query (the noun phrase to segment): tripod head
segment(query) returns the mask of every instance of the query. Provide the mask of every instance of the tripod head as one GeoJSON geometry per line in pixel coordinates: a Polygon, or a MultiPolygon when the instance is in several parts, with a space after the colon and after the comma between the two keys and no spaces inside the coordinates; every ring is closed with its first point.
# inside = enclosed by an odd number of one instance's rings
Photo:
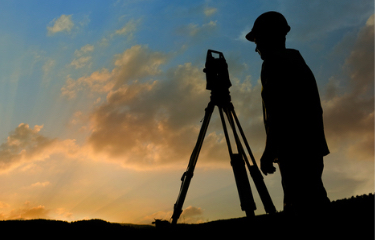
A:
{"type": "Polygon", "coordinates": [[[203,70],[206,74],[206,82],[207,80],[206,89],[211,91],[211,100],[228,100],[228,96],[230,102],[229,90],[231,83],[229,77],[228,66],[226,61],[222,52],[208,49],[207,54],[205,66],[203,70]],[[213,57],[213,53],[218,54],[218,58],[213,57]]]}

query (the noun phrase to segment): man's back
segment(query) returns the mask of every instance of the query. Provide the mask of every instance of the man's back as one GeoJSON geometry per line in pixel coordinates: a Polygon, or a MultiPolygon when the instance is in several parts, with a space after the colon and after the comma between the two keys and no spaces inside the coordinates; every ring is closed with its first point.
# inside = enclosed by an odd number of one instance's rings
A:
{"type": "Polygon", "coordinates": [[[313,74],[298,51],[291,49],[283,49],[271,55],[263,62],[261,74],[261,78],[263,87],[262,94],[265,116],[264,115],[266,130],[271,127],[277,137],[278,154],[284,155],[288,155],[292,153],[309,153],[323,156],[327,155],[329,151],[325,140],[322,117],[322,110],[318,91],[315,79],[313,74]]]}

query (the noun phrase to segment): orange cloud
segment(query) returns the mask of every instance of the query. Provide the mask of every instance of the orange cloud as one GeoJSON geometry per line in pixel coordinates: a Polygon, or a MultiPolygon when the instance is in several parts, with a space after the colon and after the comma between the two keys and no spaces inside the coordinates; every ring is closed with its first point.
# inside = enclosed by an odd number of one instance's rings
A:
{"type": "MultiPolygon", "coordinates": [[[[198,136],[201,125],[200,121],[204,115],[204,111],[209,101],[209,91],[205,90],[206,85],[205,76],[201,68],[188,63],[171,68],[165,72],[161,71],[161,66],[168,58],[165,54],[153,52],[146,47],[134,46],[123,53],[115,56],[115,65],[113,70],[104,69],[93,73],[88,77],[83,77],[76,80],[69,79],[62,89],[62,94],[73,97],[80,91],[90,94],[106,94],[106,101],[94,109],[90,115],[90,127],[92,131],[86,141],[92,151],[91,158],[96,159],[107,159],[121,164],[125,167],[141,169],[150,169],[181,164],[186,165],[198,136]]],[[[229,166],[229,157],[218,113],[215,109],[200,158],[205,162],[219,164],[224,161],[229,166]]],[[[250,83],[250,77],[241,83],[238,79],[233,79],[233,85],[234,102],[240,103],[236,109],[239,115],[247,116],[250,108],[250,114],[261,114],[260,89],[259,83],[254,89],[250,83]]],[[[255,131],[257,136],[264,133],[261,118],[252,116],[242,127],[246,130],[260,126],[260,130],[255,131]]],[[[241,69],[238,65],[236,69],[241,69]]]]}
{"type": "Polygon", "coordinates": [[[31,206],[30,202],[25,202],[25,203],[22,208],[16,209],[11,210],[9,214],[7,215],[5,219],[36,219],[41,218],[48,219],[50,210],[45,209],[45,206],[40,205],[35,207],[31,206]]]}
{"type": "Polygon", "coordinates": [[[52,154],[63,153],[67,156],[71,156],[77,153],[77,147],[74,140],[69,139],[65,140],[51,139],[44,136],[39,133],[43,126],[34,125],[34,130],[30,128],[28,124],[22,123],[13,131],[12,131],[8,137],[6,142],[0,145],[0,172],[9,171],[23,164],[35,161],[41,161],[49,158],[52,154]]]}
{"type": "Polygon", "coordinates": [[[11,209],[9,204],[4,203],[0,202],[0,219],[4,220],[21,219],[53,219],[56,217],[61,220],[73,220],[73,214],[64,208],[58,208],[54,210],[49,209],[42,205],[31,204],[28,200],[24,204],[17,208],[11,209]]]}
{"type": "Polygon", "coordinates": [[[89,89],[94,92],[106,92],[110,91],[113,87],[113,82],[109,81],[111,79],[112,75],[108,70],[104,68],[104,69],[94,72],[89,76],[82,77],[76,80],[73,79],[68,76],[65,85],[61,89],[61,94],[71,99],[75,98],[78,92],[85,91],[83,90],[89,89]]]}
{"type": "Polygon", "coordinates": [[[58,219],[71,220],[73,219],[73,214],[65,209],[66,208],[59,208],[55,211],[58,215],[58,219]]]}
{"type": "Polygon", "coordinates": [[[44,182],[37,182],[33,184],[30,185],[30,187],[45,187],[49,185],[51,183],[48,181],[44,182]]]}
{"type": "Polygon", "coordinates": [[[162,72],[158,67],[166,62],[167,55],[159,52],[152,52],[147,47],[143,47],[139,45],[136,45],[125,51],[121,54],[116,55],[114,63],[115,66],[111,72],[105,68],[94,72],[89,76],[82,77],[76,80],[73,79],[68,76],[66,83],[61,89],[62,95],[71,98],[75,98],[77,93],[82,91],[89,90],[90,92],[103,93],[107,93],[112,90],[116,90],[126,84],[130,81],[135,81],[156,75],[162,72]]]}
{"type": "Polygon", "coordinates": [[[186,159],[186,154],[191,151],[191,146],[185,148],[186,138],[196,138],[199,129],[193,124],[195,119],[199,119],[204,111],[204,106],[208,99],[206,94],[202,91],[196,91],[195,81],[201,80],[202,74],[190,65],[179,66],[175,73],[171,74],[169,81],[162,81],[150,80],[145,82],[141,81],[134,81],[129,84],[125,84],[107,94],[107,101],[96,109],[91,115],[92,133],[88,139],[88,143],[92,146],[95,153],[106,153],[111,159],[118,159],[126,165],[149,167],[169,162],[178,161],[182,158],[186,159]],[[193,108],[189,106],[200,106],[202,107],[193,108]]]}

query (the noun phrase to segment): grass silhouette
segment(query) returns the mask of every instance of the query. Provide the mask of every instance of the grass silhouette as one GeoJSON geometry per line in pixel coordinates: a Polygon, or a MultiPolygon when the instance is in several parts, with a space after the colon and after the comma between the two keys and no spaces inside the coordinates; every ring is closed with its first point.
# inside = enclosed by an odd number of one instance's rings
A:
{"type": "Polygon", "coordinates": [[[263,215],[257,216],[253,219],[241,218],[221,220],[198,224],[179,224],[172,226],[157,227],[150,225],[139,225],[112,223],[99,219],[83,220],[71,222],[41,219],[25,220],[8,220],[0,221],[0,229],[4,236],[8,236],[17,239],[29,238],[42,239],[151,239],[159,238],[164,239],[225,239],[229,238],[270,239],[340,239],[374,239],[374,194],[371,194],[353,197],[332,202],[330,211],[323,213],[312,213],[307,211],[303,216],[288,216],[281,212],[271,215],[263,215]]]}

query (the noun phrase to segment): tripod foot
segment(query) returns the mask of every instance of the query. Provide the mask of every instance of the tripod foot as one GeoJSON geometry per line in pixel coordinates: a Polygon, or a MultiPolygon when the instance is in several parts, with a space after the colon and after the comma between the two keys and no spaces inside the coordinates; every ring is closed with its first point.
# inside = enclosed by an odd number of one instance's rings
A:
{"type": "Polygon", "coordinates": [[[252,219],[256,216],[255,215],[254,211],[245,211],[247,219],[248,217],[248,219],[252,219]]]}

